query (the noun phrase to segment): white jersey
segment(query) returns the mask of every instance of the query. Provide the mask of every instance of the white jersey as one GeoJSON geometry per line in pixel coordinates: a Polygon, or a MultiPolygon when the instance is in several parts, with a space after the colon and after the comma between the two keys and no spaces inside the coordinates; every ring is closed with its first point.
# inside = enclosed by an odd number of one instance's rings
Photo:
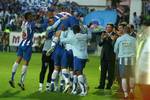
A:
{"type": "Polygon", "coordinates": [[[62,40],[62,42],[71,44],[72,46],[73,53],[74,57],[76,57],[82,59],[87,59],[88,57],[87,49],[87,45],[88,39],[92,38],[91,37],[91,34],[86,34],[78,33],[73,35],[71,36],[73,37],[68,37],[62,40]]]}
{"type": "MultiPolygon", "coordinates": [[[[68,31],[62,31],[60,38],[60,42],[62,40],[63,41],[63,39],[68,38],[72,38],[74,35],[73,31],[70,29],[66,30],[68,31]]],[[[63,42],[63,43],[65,47],[65,48],[67,51],[72,50],[72,44],[63,42]]]]}

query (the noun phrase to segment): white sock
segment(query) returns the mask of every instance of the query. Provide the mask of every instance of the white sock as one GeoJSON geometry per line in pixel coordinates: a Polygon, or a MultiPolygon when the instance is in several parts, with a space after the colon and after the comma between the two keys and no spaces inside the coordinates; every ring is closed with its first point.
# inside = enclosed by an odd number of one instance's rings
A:
{"type": "Polygon", "coordinates": [[[58,71],[56,70],[54,70],[52,74],[51,84],[52,83],[54,83],[58,75],[58,71]]]}
{"type": "Polygon", "coordinates": [[[43,87],[43,83],[39,83],[39,88],[42,88],[43,87]]]}
{"type": "Polygon", "coordinates": [[[16,61],[13,65],[12,70],[12,75],[11,79],[13,82],[15,74],[19,65],[16,61]]]}
{"type": "Polygon", "coordinates": [[[128,94],[127,91],[127,80],[124,78],[122,78],[122,88],[124,92],[125,97],[129,96],[126,94],[128,94]]]}
{"type": "Polygon", "coordinates": [[[16,62],[13,64],[12,72],[16,72],[17,69],[19,64],[16,62]]]}
{"type": "Polygon", "coordinates": [[[24,83],[25,78],[27,71],[28,66],[27,65],[23,65],[22,68],[21,78],[20,82],[23,83],[24,83]]]}
{"type": "Polygon", "coordinates": [[[77,87],[77,84],[78,80],[77,75],[74,75],[73,78],[73,89],[71,90],[76,91],[77,87]]]}
{"type": "Polygon", "coordinates": [[[130,92],[133,93],[133,92],[135,81],[133,77],[130,77],[129,83],[130,87],[130,92]]]}
{"type": "Polygon", "coordinates": [[[69,82],[69,71],[68,73],[67,69],[62,69],[62,77],[64,78],[65,82],[65,84],[68,84],[69,82]]]}
{"type": "Polygon", "coordinates": [[[78,82],[80,86],[82,92],[80,93],[85,93],[86,89],[85,90],[84,79],[83,75],[79,75],[78,78],[78,82]]]}

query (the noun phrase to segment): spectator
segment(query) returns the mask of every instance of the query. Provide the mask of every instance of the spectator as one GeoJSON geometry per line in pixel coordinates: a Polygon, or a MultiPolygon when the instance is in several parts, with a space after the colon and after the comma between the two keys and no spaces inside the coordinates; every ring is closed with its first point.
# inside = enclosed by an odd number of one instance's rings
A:
{"type": "Polygon", "coordinates": [[[140,23],[140,19],[137,15],[135,11],[133,14],[133,23],[136,31],[137,29],[138,31],[140,23]]]}
{"type": "Polygon", "coordinates": [[[2,42],[3,48],[3,52],[7,51],[8,53],[9,49],[9,36],[10,30],[9,29],[5,29],[5,30],[2,36],[2,42]]]}
{"type": "Polygon", "coordinates": [[[129,35],[135,38],[136,38],[136,33],[134,29],[134,25],[130,24],[128,25],[129,29],[129,35]]]}
{"type": "Polygon", "coordinates": [[[150,1],[147,1],[146,7],[147,9],[148,15],[150,15],[150,1]]]}

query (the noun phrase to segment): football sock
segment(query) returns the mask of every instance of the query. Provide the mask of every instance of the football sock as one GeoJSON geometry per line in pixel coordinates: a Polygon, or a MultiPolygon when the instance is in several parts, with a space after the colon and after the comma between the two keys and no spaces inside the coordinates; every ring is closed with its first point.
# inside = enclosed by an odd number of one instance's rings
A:
{"type": "Polygon", "coordinates": [[[19,65],[16,61],[13,65],[12,69],[12,73],[11,80],[14,81],[14,77],[16,72],[19,65]]]}
{"type": "Polygon", "coordinates": [[[78,78],[78,82],[81,89],[82,93],[86,91],[84,83],[84,79],[83,75],[79,75],[78,78]]]}
{"type": "Polygon", "coordinates": [[[27,71],[28,66],[27,65],[23,65],[22,68],[22,70],[20,82],[23,83],[24,83],[25,78],[27,71]]]}

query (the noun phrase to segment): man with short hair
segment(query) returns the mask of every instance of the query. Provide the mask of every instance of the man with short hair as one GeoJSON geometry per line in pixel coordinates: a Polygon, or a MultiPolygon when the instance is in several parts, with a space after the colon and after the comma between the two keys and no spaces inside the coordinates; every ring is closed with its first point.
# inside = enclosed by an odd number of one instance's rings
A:
{"type": "Polygon", "coordinates": [[[22,39],[23,39],[19,45],[17,53],[17,59],[14,64],[12,70],[12,75],[10,80],[9,83],[11,87],[15,88],[15,85],[14,80],[15,74],[20,63],[23,58],[24,62],[24,63],[22,67],[22,70],[20,82],[18,83],[19,87],[23,90],[25,90],[24,83],[25,78],[27,71],[27,70],[29,63],[32,53],[32,43],[33,45],[32,40],[33,38],[35,25],[33,21],[33,17],[32,12],[28,11],[30,12],[25,12],[24,17],[25,20],[24,21],[22,24],[22,39]]]}
{"type": "Polygon", "coordinates": [[[113,50],[115,48],[113,48],[115,41],[114,39],[113,41],[111,37],[115,35],[116,33],[113,32],[113,29],[114,25],[112,24],[107,24],[106,28],[106,32],[105,32],[101,35],[101,39],[99,43],[99,46],[102,46],[101,57],[100,59],[101,63],[101,69],[100,82],[98,87],[95,88],[98,89],[104,89],[105,87],[105,82],[107,75],[108,72],[108,83],[106,89],[110,90],[112,86],[114,78],[115,62],[115,54],[113,50]]]}
{"type": "Polygon", "coordinates": [[[119,61],[119,71],[122,82],[122,87],[124,94],[124,98],[127,99],[128,97],[128,89],[127,85],[128,87],[127,79],[129,76],[129,81],[130,91],[131,95],[133,95],[134,83],[134,75],[133,70],[135,62],[136,52],[136,39],[131,36],[127,33],[128,29],[128,27],[123,25],[119,25],[123,30],[122,35],[117,39],[114,47],[114,51],[116,54],[119,61]]]}

